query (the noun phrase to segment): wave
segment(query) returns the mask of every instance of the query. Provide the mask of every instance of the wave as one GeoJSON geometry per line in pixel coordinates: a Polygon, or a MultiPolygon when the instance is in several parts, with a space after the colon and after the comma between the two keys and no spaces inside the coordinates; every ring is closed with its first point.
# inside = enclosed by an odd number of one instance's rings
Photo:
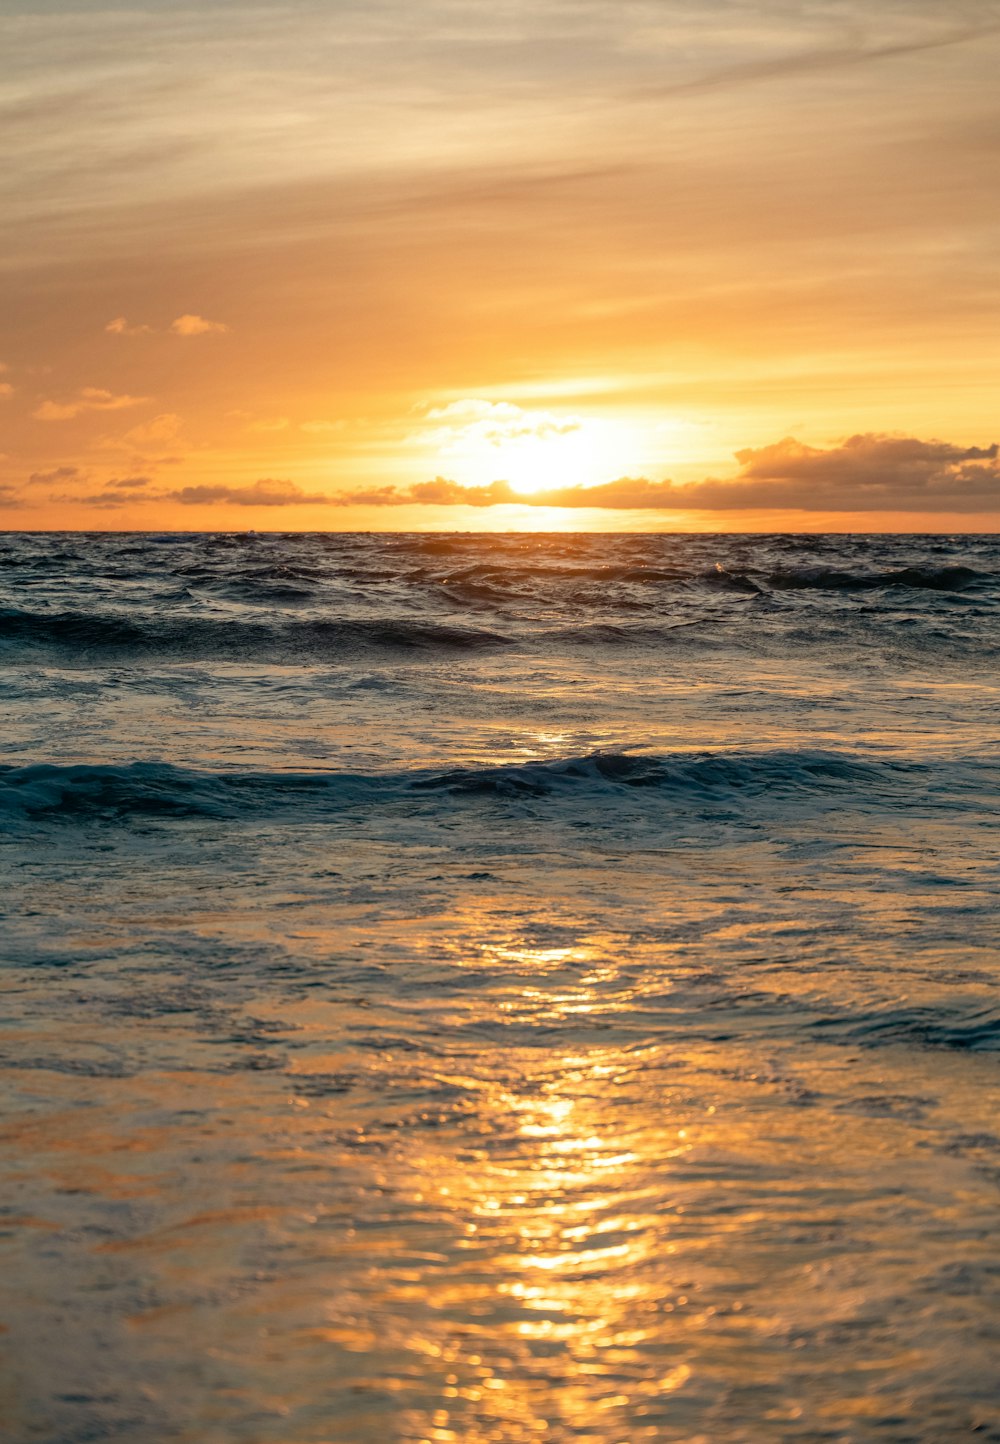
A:
{"type": "Polygon", "coordinates": [[[980,1002],[970,1007],[937,1003],[933,1006],[911,1008],[899,1007],[883,1009],[861,1016],[833,1016],[815,1021],[811,1030],[815,1036],[865,1047],[874,1047],[894,1044],[972,1052],[1000,1051],[1000,1006],[993,1003],[980,1002]]]}
{"type": "Polygon", "coordinates": [[[579,585],[586,585],[607,601],[638,587],[652,591],[696,592],[703,589],[754,596],[773,591],[870,591],[888,589],[961,593],[981,583],[997,583],[996,575],[963,565],[915,566],[865,572],[818,566],[764,569],[748,565],[742,569],[715,564],[714,568],[656,565],[645,563],[609,564],[605,563],[573,564],[520,559],[506,566],[484,562],[441,574],[422,569],[413,575],[393,573],[393,581],[441,587],[456,598],[468,601],[513,599],[525,595],[558,597],[567,593],[577,599],[579,585]]]}
{"type": "Polygon", "coordinates": [[[487,629],[412,619],[286,619],[273,623],[173,615],[169,618],[130,618],[116,614],[52,613],[10,609],[0,612],[0,645],[45,649],[60,648],[77,654],[90,652],[214,660],[243,660],[251,658],[280,662],[285,660],[330,661],[339,654],[375,649],[439,649],[469,651],[513,645],[513,639],[487,629]]]}
{"type": "Polygon", "coordinates": [[[515,764],[361,774],[329,771],[310,773],[203,771],[160,762],[62,765],[47,763],[0,767],[0,817],[66,819],[147,816],[190,818],[279,817],[304,813],[321,816],[359,805],[424,798],[432,805],[434,793],[456,797],[539,798],[577,795],[586,800],[644,789],[667,803],[721,804],[728,809],[742,801],[835,793],[865,801],[923,795],[930,783],[941,784],[937,769],[907,761],[807,750],[751,753],[723,752],[660,754],[609,752],[515,764]]]}
{"type": "Polygon", "coordinates": [[[996,583],[997,574],[964,565],[912,566],[862,572],[827,566],[763,568],[749,564],[742,569],[717,563],[712,567],[632,561],[618,564],[597,561],[565,563],[520,558],[508,564],[478,563],[439,576],[420,571],[412,580],[431,580],[452,586],[478,582],[500,589],[529,584],[575,582],[671,587],[705,586],[754,594],[766,589],[864,590],[896,587],[914,590],[961,591],[980,582],[996,583]]]}
{"type": "Polygon", "coordinates": [[[803,589],[852,591],[888,588],[960,592],[980,582],[996,582],[996,576],[962,565],[938,567],[913,567],[870,573],[857,573],[827,568],[794,568],[769,572],[764,578],[766,585],[777,590],[792,590],[803,589]]]}
{"type": "Polygon", "coordinates": [[[752,796],[774,791],[820,792],[835,788],[875,787],[882,792],[915,775],[926,775],[926,768],[905,761],[869,760],[845,754],[803,750],[754,753],[655,754],[612,752],[511,766],[459,769],[412,780],[413,790],[448,790],[455,793],[525,794],[543,796],[565,787],[614,788],[655,788],[665,793],[698,794],[706,798],[739,795],[752,796]]]}

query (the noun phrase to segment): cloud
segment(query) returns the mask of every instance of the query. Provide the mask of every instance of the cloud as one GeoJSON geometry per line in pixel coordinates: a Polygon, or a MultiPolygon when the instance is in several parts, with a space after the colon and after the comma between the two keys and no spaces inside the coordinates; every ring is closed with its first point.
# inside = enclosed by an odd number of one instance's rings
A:
{"type": "Polygon", "coordinates": [[[153,483],[150,477],[140,475],[123,478],[113,478],[108,481],[103,491],[83,496],[64,496],[52,499],[99,509],[117,509],[136,502],[158,501],[163,499],[163,493],[150,494],[145,489],[153,483]]]}
{"type": "Polygon", "coordinates": [[[172,321],[169,330],[176,335],[186,337],[192,337],[214,333],[218,334],[228,332],[229,328],[225,323],[212,321],[195,314],[185,314],[172,321]]]}
{"type": "MultiPolygon", "coordinates": [[[[187,338],[210,334],[219,334],[228,332],[230,328],[224,323],[209,320],[196,314],[186,313],[172,321],[167,329],[167,333],[187,338]]],[[[104,327],[106,333],[122,336],[137,336],[158,334],[156,328],[144,323],[130,324],[125,316],[117,316],[104,327]]]]}
{"type": "Polygon", "coordinates": [[[493,402],[477,398],[464,398],[425,411],[425,420],[438,423],[430,432],[421,434],[417,439],[444,452],[457,452],[486,445],[497,448],[528,439],[544,439],[571,434],[581,430],[583,422],[575,417],[557,417],[547,412],[529,411],[509,402],[493,402]]]}
{"type": "Polygon", "coordinates": [[[437,477],[432,481],[416,484],[407,488],[390,486],[334,495],[329,498],[331,504],[342,506],[463,505],[482,507],[525,501],[506,481],[499,480],[484,486],[466,486],[443,477],[437,477]]]}
{"type": "Polygon", "coordinates": [[[763,448],[741,450],[735,454],[746,477],[789,480],[803,478],[855,483],[878,481],[911,482],[916,476],[929,477],[944,467],[968,461],[996,461],[1000,452],[997,443],[987,447],[963,447],[937,440],[930,441],[868,433],[854,435],[838,447],[827,450],[807,446],[790,437],[763,448]]]}
{"type": "Polygon", "coordinates": [[[113,444],[135,448],[152,445],[158,445],[173,441],[178,437],[182,424],[182,418],[174,413],[161,413],[150,420],[133,427],[113,444]]]}
{"type": "Polygon", "coordinates": [[[502,479],[485,486],[467,486],[442,477],[405,488],[393,486],[334,495],[330,501],[339,506],[467,505],[485,507],[513,503],[530,506],[627,510],[686,511],[791,510],[809,512],[979,512],[1000,511],[1000,445],[964,447],[937,440],[869,434],[852,436],[840,445],[826,449],[807,446],[789,437],[773,445],[737,452],[740,472],[734,479],[709,479],[685,485],[639,477],[622,477],[600,485],[558,487],[521,495],[502,479]]]}
{"type": "Polygon", "coordinates": [[[840,510],[987,510],[1000,506],[1000,446],[965,447],[942,441],[868,433],[854,435],[840,445],[826,450],[803,445],[790,437],[767,447],[742,450],[736,454],[742,471],[734,482],[705,481],[695,488],[707,506],[793,507],[809,511],[840,510]]]}
{"type": "Polygon", "coordinates": [[[522,408],[512,403],[496,402],[474,398],[464,398],[439,406],[431,407],[425,414],[428,420],[441,420],[463,422],[488,420],[503,421],[523,416],[522,408]]]}
{"type": "Polygon", "coordinates": [[[0,484],[0,508],[11,508],[30,505],[15,489],[8,485],[4,484],[0,484]]]}
{"type": "Polygon", "coordinates": [[[46,472],[33,472],[28,478],[28,483],[34,485],[50,485],[71,480],[81,475],[78,468],[73,466],[61,466],[46,472]]]}
{"type": "Polygon", "coordinates": [[[163,494],[164,499],[176,501],[184,505],[199,505],[224,504],[239,506],[281,507],[308,504],[330,504],[332,498],[322,493],[307,493],[290,481],[262,479],[249,486],[239,487],[218,484],[194,485],[163,494]]]}
{"type": "Polygon", "coordinates": [[[0,400],[7,400],[13,397],[15,388],[9,382],[0,382],[0,400]]]}
{"type": "Polygon", "coordinates": [[[134,336],[152,333],[153,328],[144,324],[130,325],[124,316],[119,316],[107,324],[104,329],[106,333],[118,335],[134,336]]]}
{"type": "Polygon", "coordinates": [[[391,486],[334,495],[330,500],[340,506],[460,505],[482,507],[510,504],[579,508],[588,507],[623,509],[659,509],[677,504],[670,500],[680,492],[671,482],[656,482],[645,479],[624,478],[601,485],[564,487],[526,494],[519,493],[506,480],[498,480],[486,485],[465,485],[440,476],[431,481],[402,488],[391,486]]]}
{"type": "Polygon", "coordinates": [[[46,421],[57,421],[72,420],[85,413],[115,411],[145,404],[150,398],[115,394],[103,389],[88,387],[80,390],[74,400],[66,403],[60,403],[50,400],[43,401],[32,414],[35,419],[46,421]]]}
{"type": "Polygon", "coordinates": [[[906,57],[962,45],[995,34],[998,28],[995,22],[960,27],[932,36],[872,45],[862,38],[853,44],[832,44],[733,65],[698,77],[665,85],[643,87],[638,93],[643,98],[664,98],[675,95],[694,94],[749,83],[811,74],[906,57]]]}

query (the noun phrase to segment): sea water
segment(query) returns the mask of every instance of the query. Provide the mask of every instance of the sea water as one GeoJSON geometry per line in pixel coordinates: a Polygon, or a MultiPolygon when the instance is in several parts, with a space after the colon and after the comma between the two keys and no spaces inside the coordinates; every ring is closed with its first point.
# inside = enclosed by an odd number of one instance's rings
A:
{"type": "Polygon", "coordinates": [[[1000,541],[991,537],[439,535],[6,535],[0,539],[0,791],[4,1105],[0,1175],[0,1416],[14,1441],[221,1444],[512,1444],[541,1440],[587,1444],[1000,1440],[999,1188],[1000,541]]]}

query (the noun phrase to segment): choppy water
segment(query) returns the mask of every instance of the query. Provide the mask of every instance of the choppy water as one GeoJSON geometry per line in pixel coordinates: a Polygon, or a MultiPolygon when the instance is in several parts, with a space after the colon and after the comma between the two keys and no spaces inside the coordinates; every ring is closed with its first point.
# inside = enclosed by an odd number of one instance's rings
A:
{"type": "Polygon", "coordinates": [[[16,1441],[226,1444],[836,1441],[1000,1440],[998,988],[1000,543],[996,538],[152,536],[0,537],[0,696],[7,744],[0,779],[6,1101],[0,1181],[1,1413],[16,1441]]]}

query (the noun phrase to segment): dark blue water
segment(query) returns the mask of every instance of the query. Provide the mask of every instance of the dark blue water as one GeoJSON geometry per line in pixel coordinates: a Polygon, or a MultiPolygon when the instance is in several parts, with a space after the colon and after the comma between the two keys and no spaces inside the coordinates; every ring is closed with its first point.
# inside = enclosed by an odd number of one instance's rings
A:
{"type": "Polygon", "coordinates": [[[0,539],[0,663],[5,1113],[0,1242],[2,1405],[16,1440],[293,1444],[478,1441],[887,1441],[1000,1440],[996,1353],[1000,863],[1000,543],[995,537],[6,535],[0,539]]]}

